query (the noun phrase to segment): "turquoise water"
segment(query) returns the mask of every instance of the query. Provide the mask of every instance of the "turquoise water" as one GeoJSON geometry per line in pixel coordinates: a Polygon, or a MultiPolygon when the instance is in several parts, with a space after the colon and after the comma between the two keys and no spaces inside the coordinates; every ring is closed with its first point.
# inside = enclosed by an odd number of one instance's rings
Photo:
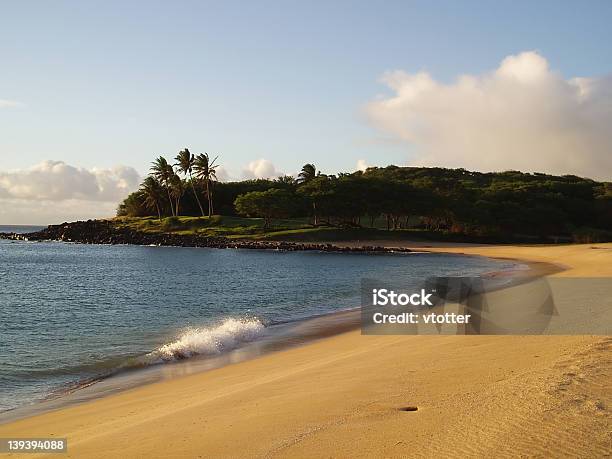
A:
{"type": "Polygon", "coordinates": [[[383,279],[388,282],[418,280],[431,276],[474,275],[487,271],[503,269],[510,265],[484,258],[428,254],[354,254],[125,246],[84,245],[49,242],[17,242],[0,240],[0,411],[26,405],[91,380],[126,369],[222,354],[256,340],[278,324],[359,306],[360,282],[363,277],[383,279]]]}

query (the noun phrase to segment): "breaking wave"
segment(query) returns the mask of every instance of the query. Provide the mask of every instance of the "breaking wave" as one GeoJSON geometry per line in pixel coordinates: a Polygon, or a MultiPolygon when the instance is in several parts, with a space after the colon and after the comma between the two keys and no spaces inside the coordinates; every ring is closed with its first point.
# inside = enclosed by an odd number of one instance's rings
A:
{"type": "Polygon", "coordinates": [[[238,319],[230,318],[223,321],[220,325],[201,328],[191,328],[186,331],[174,341],[160,347],[146,355],[146,359],[151,363],[180,360],[199,355],[214,355],[234,349],[247,342],[252,341],[262,335],[265,327],[258,319],[238,319]]]}

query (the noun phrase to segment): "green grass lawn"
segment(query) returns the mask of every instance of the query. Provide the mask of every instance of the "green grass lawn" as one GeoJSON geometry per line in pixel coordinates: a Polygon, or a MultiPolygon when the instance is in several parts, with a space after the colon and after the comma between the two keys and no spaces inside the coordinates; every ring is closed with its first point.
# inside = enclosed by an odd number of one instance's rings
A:
{"type": "Polygon", "coordinates": [[[307,218],[285,219],[272,220],[270,228],[264,229],[264,221],[260,218],[250,218],[217,215],[210,217],[192,217],[184,216],[164,218],[160,221],[157,217],[117,217],[112,220],[119,227],[127,227],[141,232],[156,233],[197,234],[205,236],[219,236],[231,238],[306,241],[375,240],[419,240],[446,239],[444,233],[415,230],[398,230],[388,231],[380,226],[385,224],[382,220],[378,228],[343,228],[328,226],[320,226],[314,227],[307,218]]]}
{"type": "Polygon", "coordinates": [[[163,218],[161,221],[154,217],[118,217],[112,220],[119,227],[126,227],[139,231],[151,233],[157,233],[198,234],[206,236],[221,236],[233,238],[264,238],[277,233],[306,231],[316,229],[309,224],[308,219],[281,219],[272,221],[270,228],[264,230],[264,220],[260,218],[248,218],[216,215],[211,217],[190,217],[184,216],[163,218]]]}

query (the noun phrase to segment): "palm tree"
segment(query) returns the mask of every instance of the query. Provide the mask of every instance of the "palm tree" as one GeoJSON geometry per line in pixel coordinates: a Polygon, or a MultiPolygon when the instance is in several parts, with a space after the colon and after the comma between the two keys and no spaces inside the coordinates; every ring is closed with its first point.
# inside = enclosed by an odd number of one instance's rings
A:
{"type": "Polygon", "coordinates": [[[196,156],[193,165],[193,169],[196,176],[204,182],[208,203],[208,215],[210,218],[213,214],[212,194],[210,186],[212,181],[216,180],[216,168],[218,167],[215,163],[218,157],[215,157],[211,162],[208,153],[204,153],[196,156]]]}
{"type": "Polygon", "coordinates": [[[305,183],[311,180],[316,177],[316,168],[313,164],[309,163],[303,166],[300,173],[298,175],[297,182],[300,183],[305,183]]]}
{"type": "Polygon", "coordinates": [[[140,190],[144,197],[144,203],[147,208],[155,208],[157,211],[159,220],[161,221],[161,209],[160,205],[162,198],[163,188],[159,181],[152,176],[147,176],[141,185],[140,190]]]}
{"type": "Polygon", "coordinates": [[[175,213],[170,190],[170,181],[173,175],[175,175],[172,167],[163,156],[159,156],[152,164],[151,168],[152,174],[159,182],[165,186],[168,196],[170,203],[171,212],[174,217],[175,213]]]}
{"type": "Polygon", "coordinates": [[[186,148],[180,151],[176,158],[175,158],[177,162],[176,165],[179,171],[182,172],[185,177],[189,176],[189,180],[198,205],[202,216],[205,215],[200,201],[193,182],[192,172],[195,159],[195,156],[186,148]]]}
{"type": "MultiPolygon", "coordinates": [[[[317,177],[316,168],[314,164],[308,163],[302,167],[301,171],[298,175],[297,179],[297,183],[301,185],[309,182],[317,177]]],[[[317,210],[316,199],[312,198],[312,202],[314,221],[314,225],[317,226],[318,224],[318,215],[317,210]]]]}
{"type": "Polygon", "coordinates": [[[180,200],[184,193],[185,189],[183,183],[181,179],[177,174],[173,173],[169,180],[170,184],[170,194],[175,200],[175,215],[178,216],[180,207],[180,200]]]}

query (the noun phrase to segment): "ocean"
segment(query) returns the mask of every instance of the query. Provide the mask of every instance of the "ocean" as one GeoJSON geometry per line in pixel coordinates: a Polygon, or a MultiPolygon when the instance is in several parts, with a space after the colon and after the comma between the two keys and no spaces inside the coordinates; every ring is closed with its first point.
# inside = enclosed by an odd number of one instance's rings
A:
{"type": "Polygon", "coordinates": [[[362,278],[379,278],[391,283],[422,280],[430,276],[476,275],[489,271],[507,269],[513,264],[477,257],[437,254],[385,254],[294,252],[164,247],[86,245],[54,242],[23,242],[0,240],[0,412],[63,396],[76,390],[115,378],[127,372],[135,374],[147,368],[172,368],[175,373],[185,361],[200,362],[237,351],[248,345],[270,337],[277,330],[287,331],[286,324],[298,324],[306,319],[359,307],[360,283],[362,278]]]}
{"type": "Polygon", "coordinates": [[[35,232],[43,229],[47,226],[25,225],[0,225],[0,233],[17,233],[22,234],[24,233],[35,232]]]}

